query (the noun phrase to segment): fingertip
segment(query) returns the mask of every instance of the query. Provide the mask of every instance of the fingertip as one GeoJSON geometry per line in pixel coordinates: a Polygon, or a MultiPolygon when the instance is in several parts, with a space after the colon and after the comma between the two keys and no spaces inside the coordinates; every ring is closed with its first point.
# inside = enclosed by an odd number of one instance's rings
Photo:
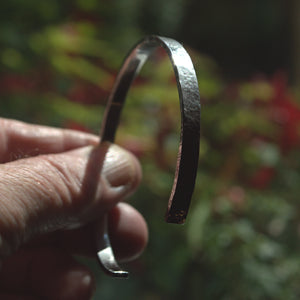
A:
{"type": "Polygon", "coordinates": [[[68,299],[73,300],[80,300],[84,299],[88,300],[91,299],[95,289],[95,283],[92,274],[87,270],[81,266],[73,269],[68,270],[60,275],[57,280],[59,280],[59,286],[56,291],[60,298],[55,299],[61,299],[66,300],[68,299]]]}
{"type": "Polygon", "coordinates": [[[103,145],[109,148],[106,154],[102,170],[102,175],[105,179],[108,184],[110,192],[113,194],[117,190],[121,197],[116,197],[120,199],[121,198],[127,197],[133,193],[141,182],[142,172],[140,164],[135,156],[130,152],[120,147],[115,144],[105,144],[103,145]]]}
{"type": "Polygon", "coordinates": [[[1,292],[13,296],[18,293],[20,300],[20,295],[31,295],[37,299],[54,300],[88,300],[92,298],[96,286],[92,272],[88,268],[77,261],[67,252],[57,247],[50,246],[35,248],[23,248],[6,260],[3,265],[3,271],[0,275],[0,299],[7,299],[1,297],[1,292]]]}
{"type": "Polygon", "coordinates": [[[90,300],[95,290],[95,284],[93,276],[91,272],[88,268],[74,260],[70,255],[55,249],[47,249],[39,254],[33,261],[31,268],[31,284],[36,294],[44,299],[71,300],[90,300]]]}
{"type": "Polygon", "coordinates": [[[135,259],[141,255],[147,244],[148,240],[148,230],[147,225],[142,215],[135,209],[131,206],[125,203],[120,203],[112,209],[109,214],[109,228],[111,243],[114,250],[116,256],[119,261],[130,261],[135,259]]]}

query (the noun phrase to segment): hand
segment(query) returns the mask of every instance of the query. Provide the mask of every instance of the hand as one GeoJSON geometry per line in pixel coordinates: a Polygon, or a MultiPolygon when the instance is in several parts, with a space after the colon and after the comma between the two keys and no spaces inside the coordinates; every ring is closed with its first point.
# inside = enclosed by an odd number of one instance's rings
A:
{"type": "Polygon", "coordinates": [[[144,248],[147,242],[147,227],[143,218],[134,208],[124,203],[119,203],[134,191],[141,179],[141,169],[136,159],[126,151],[115,145],[104,143],[100,145],[97,136],[72,131],[27,124],[12,120],[0,119],[0,260],[2,264],[0,271],[0,299],[90,299],[94,288],[94,282],[90,271],[84,266],[75,261],[71,254],[95,255],[94,243],[95,236],[93,221],[101,220],[102,215],[109,213],[109,228],[112,245],[119,260],[128,260],[137,256],[144,248]]]}

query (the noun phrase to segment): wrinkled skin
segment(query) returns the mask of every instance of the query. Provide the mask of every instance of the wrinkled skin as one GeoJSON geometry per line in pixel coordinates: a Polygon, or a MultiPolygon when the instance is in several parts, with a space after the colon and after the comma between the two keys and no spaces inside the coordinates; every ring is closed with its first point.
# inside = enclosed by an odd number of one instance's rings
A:
{"type": "Polygon", "coordinates": [[[128,152],[115,145],[104,143],[100,146],[97,136],[72,131],[27,124],[13,120],[0,119],[0,260],[2,264],[0,271],[0,299],[91,299],[95,286],[91,272],[73,258],[73,254],[95,255],[95,222],[100,222],[103,215],[109,213],[109,230],[113,247],[118,260],[130,260],[136,258],[143,250],[147,242],[148,235],[146,223],[141,215],[132,207],[122,201],[134,192],[141,179],[141,171],[138,161],[128,152]]]}

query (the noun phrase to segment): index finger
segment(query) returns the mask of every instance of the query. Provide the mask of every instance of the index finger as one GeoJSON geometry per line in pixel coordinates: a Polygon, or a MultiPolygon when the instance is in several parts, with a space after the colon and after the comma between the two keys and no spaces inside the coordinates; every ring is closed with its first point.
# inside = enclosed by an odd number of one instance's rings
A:
{"type": "Polygon", "coordinates": [[[95,135],[67,129],[62,129],[45,126],[29,124],[15,120],[0,118],[0,163],[4,163],[28,156],[34,156],[42,154],[58,153],[89,145],[95,145],[99,142],[99,138],[95,135]]]}

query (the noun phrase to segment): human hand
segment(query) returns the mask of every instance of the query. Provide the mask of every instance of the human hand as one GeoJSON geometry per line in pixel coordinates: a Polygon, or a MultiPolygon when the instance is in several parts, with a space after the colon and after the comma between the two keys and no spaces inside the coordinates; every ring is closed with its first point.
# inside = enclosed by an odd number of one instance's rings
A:
{"type": "Polygon", "coordinates": [[[129,260],[141,253],[147,242],[147,226],[142,216],[133,208],[127,204],[120,202],[134,191],[141,179],[141,171],[138,162],[131,154],[117,146],[103,143],[99,146],[99,139],[95,136],[73,131],[26,124],[18,121],[0,119],[0,264],[0,299],[82,299],[90,299],[94,288],[94,282],[90,271],[84,266],[75,261],[72,254],[95,255],[94,243],[95,235],[93,221],[101,220],[102,216],[109,212],[109,230],[112,244],[117,258],[123,260],[129,260]]]}

